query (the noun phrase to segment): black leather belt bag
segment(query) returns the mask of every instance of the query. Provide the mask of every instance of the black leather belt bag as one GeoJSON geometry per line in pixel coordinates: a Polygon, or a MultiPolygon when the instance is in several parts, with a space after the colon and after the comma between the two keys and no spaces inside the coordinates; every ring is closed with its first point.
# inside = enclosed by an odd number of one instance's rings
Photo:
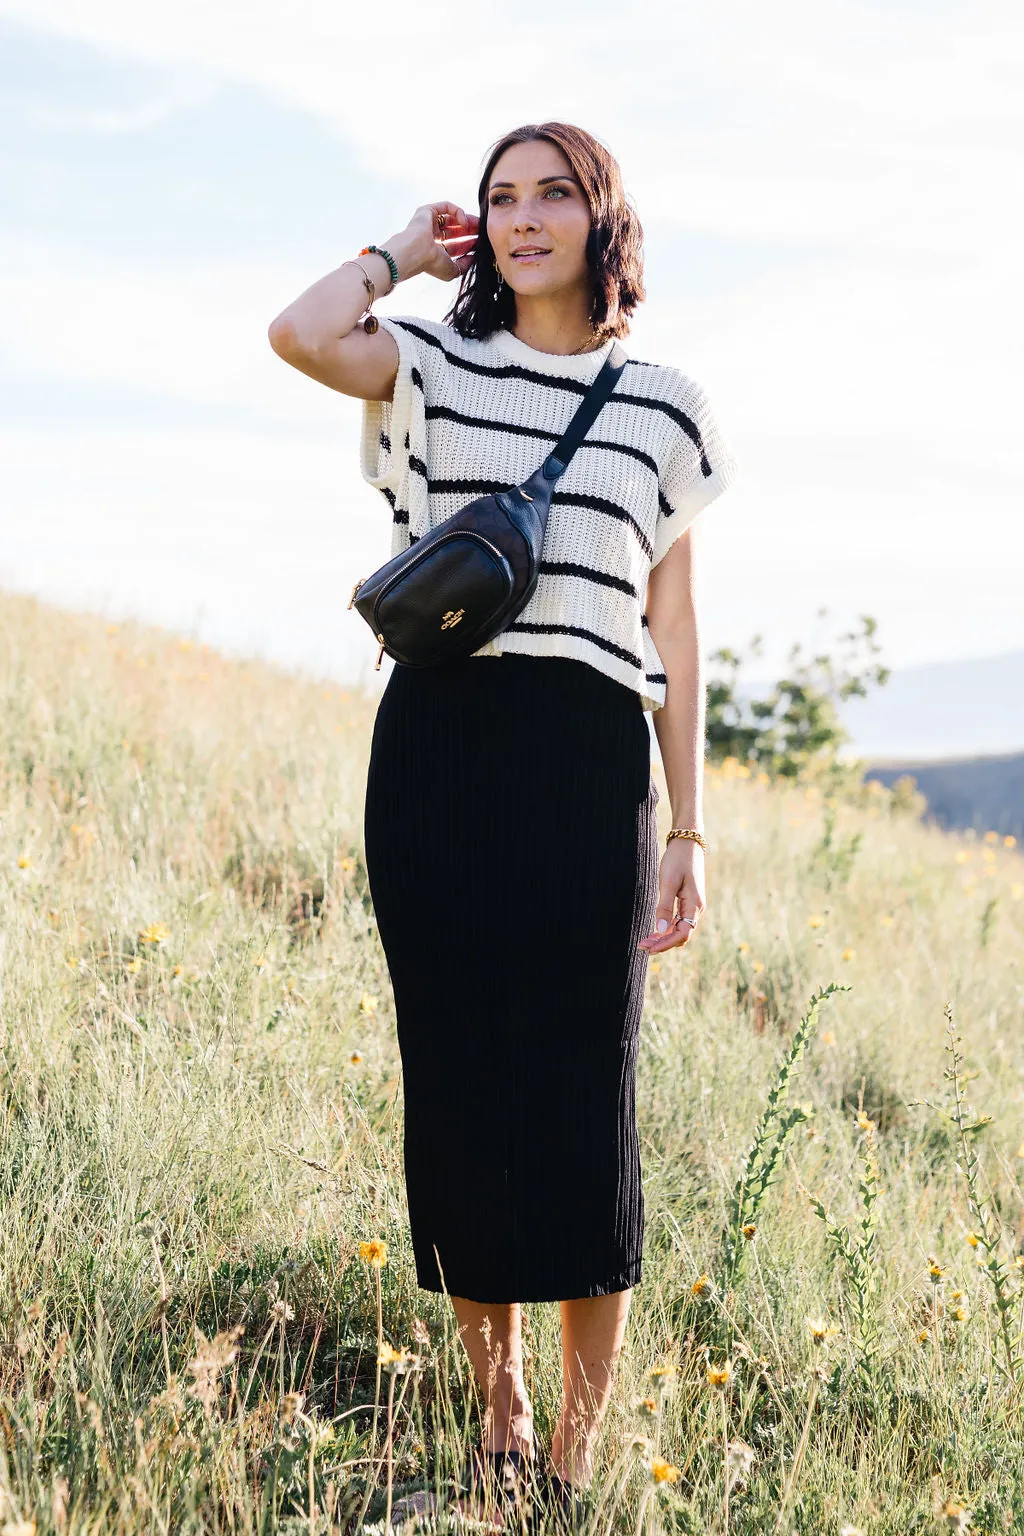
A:
{"type": "Polygon", "coordinates": [[[553,489],[614,388],[628,358],[617,340],[560,440],[536,471],[523,484],[476,498],[355,585],[349,604],[365,619],[379,642],[378,670],[385,651],[398,663],[419,668],[436,665],[468,656],[500,632],[523,608],[534,591],[553,489]]]}

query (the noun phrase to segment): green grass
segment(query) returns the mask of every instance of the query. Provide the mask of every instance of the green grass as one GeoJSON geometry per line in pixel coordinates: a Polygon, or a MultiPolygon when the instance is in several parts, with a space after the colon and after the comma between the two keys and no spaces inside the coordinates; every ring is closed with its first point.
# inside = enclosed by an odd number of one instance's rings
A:
{"type": "MultiPolygon", "coordinates": [[[[346,1531],[383,1522],[389,1496],[448,1484],[479,1426],[479,1405],[448,1301],[416,1289],[406,1226],[401,1151],[402,1093],[391,994],[366,883],[359,832],[374,703],[356,692],[261,664],[230,661],[167,633],[67,614],[9,594],[0,598],[0,1533],[346,1531]],[[377,1370],[380,1339],[418,1356],[411,1371],[377,1370]],[[387,1243],[382,1269],[360,1256],[360,1242],[387,1243]]],[[[1024,864],[1016,847],[921,827],[879,786],[836,806],[812,785],[773,785],[731,763],[707,771],[708,909],[697,939],[651,964],[637,1086],[647,1209],[645,1266],[600,1447],[598,1532],[810,1532],[1023,1531],[1019,1238],[1024,1216],[1024,1040],[1021,1029],[1024,864]],[[948,1008],[963,1058],[952,1082],[948,1008]],[[708,1383],[708,1363],[728,1369],[722,1388],[708,1383]],[[810,1320],[836,1330],[815,1344],[810,1320]]],[[[525,1363],[540,1442],[547,1443],[560,1406],[558,1307],[524,1307],[525,1363]]]]}

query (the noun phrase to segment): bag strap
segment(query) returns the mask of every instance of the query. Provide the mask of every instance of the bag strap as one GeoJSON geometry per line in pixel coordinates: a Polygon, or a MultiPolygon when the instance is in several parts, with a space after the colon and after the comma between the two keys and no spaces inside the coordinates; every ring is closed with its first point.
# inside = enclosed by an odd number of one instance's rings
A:
{"type": "Polygon", "coordinates": [[[565,432],[541,466],[544,478],[553,482],[562,474],[596,419],[603,405],[611,395],[628,359],[617,339],[613,343],[606,360],[573,416],[565,432]]]}

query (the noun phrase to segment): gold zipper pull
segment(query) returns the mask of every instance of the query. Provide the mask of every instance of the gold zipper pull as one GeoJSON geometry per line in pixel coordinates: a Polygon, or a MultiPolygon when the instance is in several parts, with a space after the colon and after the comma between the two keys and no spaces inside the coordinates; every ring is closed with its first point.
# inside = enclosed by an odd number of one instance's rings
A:
{"type": "Polygon", "coordinates": [[[349,603],[347,606],[350,610],[354,606],[355,598],[359,588],[365,579],[366,578],[362,578],[356,582],[353,588],[349,603]]]}
{"type": "Polygon", "coordinates": [[[385,648],[385,644],[383,635],[379,634],[376,637],[380,643],[380,649],[376,663],[375,670],[380,670],[381,663],[385,648]]]}

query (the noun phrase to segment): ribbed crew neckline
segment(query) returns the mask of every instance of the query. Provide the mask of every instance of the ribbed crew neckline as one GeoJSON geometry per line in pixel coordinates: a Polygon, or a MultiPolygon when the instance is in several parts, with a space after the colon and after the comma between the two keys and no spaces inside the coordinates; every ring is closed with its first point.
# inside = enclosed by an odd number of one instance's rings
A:
{"type": "Polygon", "coordinates": [[[586,353],[574,354],[553,354],[530,347],[503,326],[494,331],[487,340],[509,358],[539,371],[568,377],[587,378],[595,376],[607,357],[616,338],[611,337],[598,349],[586,353]]]}

